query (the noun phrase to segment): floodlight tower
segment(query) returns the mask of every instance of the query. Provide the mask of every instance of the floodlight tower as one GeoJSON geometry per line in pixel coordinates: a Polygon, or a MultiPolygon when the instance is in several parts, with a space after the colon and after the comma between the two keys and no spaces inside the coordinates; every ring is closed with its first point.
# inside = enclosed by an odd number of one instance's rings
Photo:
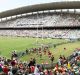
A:
{"type": "MultiPolygon", "coordinates": [[[[38,32],[38,22],[37,24],[37,33],[36,44],[38,44],[38,37],[39,39],[38,32]]],[[[38,16],[38,11],[37,14],[37,22],[38,20],[39,17],[38,16]]]]}
{"type": "MultiPolygon", "coordinates": [[[[42,25],[42,42],[43,40],[43,34],[44,36],[43,32],[44,34],[43,27],[44,23],[42,22],[43,24],[42,25]]],[[[43,21],[43,12],[42,14],[42,21],[43,21]]]]}

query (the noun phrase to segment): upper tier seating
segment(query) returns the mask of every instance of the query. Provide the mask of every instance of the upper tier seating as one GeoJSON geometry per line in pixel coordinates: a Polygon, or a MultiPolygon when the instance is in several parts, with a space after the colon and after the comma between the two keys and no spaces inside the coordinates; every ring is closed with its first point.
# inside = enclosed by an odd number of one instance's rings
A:
{"type": "Polygon", "coordinates": [[[20,18],[15,19],[8,21],[2,22],[0,23],[0,27],[39,27],[44,26],[45,27],[47,26],[50,27],[48,26],[52,27],[61,26],[59,27],[64,26],[80,26],[80,20],[79,15],[74,15],[74,16],[66,14],[65,15],[63,14],[41,14],[37,15],[32,15],[20,18]]]}

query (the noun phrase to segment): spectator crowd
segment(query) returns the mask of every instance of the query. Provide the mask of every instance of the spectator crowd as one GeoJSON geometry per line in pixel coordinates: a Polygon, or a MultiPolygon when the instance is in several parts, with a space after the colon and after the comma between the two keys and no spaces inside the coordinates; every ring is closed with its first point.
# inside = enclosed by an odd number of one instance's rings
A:
{"type": "Polygon", "coordinates": [[[76,30],[67,29],[63,30],[55,29],[51,30],[47,30],[43,29],[45,30],[0,30],[0,36],[14,36],[21,37],[19,36],[24,37],[30,37],[37,38],[35,37],[42,38],[71,38],[75,39],[80,38],[80,30],[74,29],[76,30]]]}
{"type": "MultiPolygon", "coordinates": [[[[7,59],[4,57],[0,57],[0,75],[80,75],[80,49],[77,48],[69,57],[65,57],[64,55],[60,55],[60,56],[56,64],[54,65],[53,61],[54,63],[54,56],[53,55],[50,57],[49,55],[50,60],[51,58],[52,63],[54,66],[55,67],[51,67],[47,68],[43,65],[45,64],[39,64],[37,63],[35,58],[31,58],[29,62],[24,62],[20,60],[18,60],[14,55],[13,58],[9,59],[7,59]]],[[[15,54],[16,56],[16,52],[15,51],[11,54],[15,54]]],[[[46,54],[46,51],[44,51],[44,54],[46,54]]],[[[48,51],[48,54],[50,54],[50,51],[48,51]]],[[[51,64],[46,64],[49,65],[51,64]]]]}

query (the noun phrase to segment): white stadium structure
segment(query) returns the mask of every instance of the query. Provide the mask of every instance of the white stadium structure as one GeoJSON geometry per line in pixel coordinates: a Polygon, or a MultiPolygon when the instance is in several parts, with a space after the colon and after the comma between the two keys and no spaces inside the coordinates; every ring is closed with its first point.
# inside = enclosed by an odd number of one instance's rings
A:
{"type": "Polygon", "coordinates": [[[18,36],[35,37],[52,38],[80,38],[80,13],[78,12],[79,11],[80,7],[80,2],[54,2],[56,3],[52,3],[42,4],[36,5],[24,7],[11,10],[10,10],[3,12],[0,13],[0,36],[18,36]],[[72,10],[74,11],[69,11],[72,10]],[[33,10],[32,8],[33,6],[33,10]],[[77,12],[77,8],[78,10],[77,12]]]}

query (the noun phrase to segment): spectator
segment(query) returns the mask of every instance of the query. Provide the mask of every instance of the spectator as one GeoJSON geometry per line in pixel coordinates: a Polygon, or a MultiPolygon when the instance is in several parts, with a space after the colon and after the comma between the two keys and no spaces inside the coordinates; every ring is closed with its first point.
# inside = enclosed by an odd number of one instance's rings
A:
{"type": "Polygon", "coordinates": [[[36,75],[40,75],[39,67],[41,66],[37,65],[35,67],[34,74],[36,75]]]}

